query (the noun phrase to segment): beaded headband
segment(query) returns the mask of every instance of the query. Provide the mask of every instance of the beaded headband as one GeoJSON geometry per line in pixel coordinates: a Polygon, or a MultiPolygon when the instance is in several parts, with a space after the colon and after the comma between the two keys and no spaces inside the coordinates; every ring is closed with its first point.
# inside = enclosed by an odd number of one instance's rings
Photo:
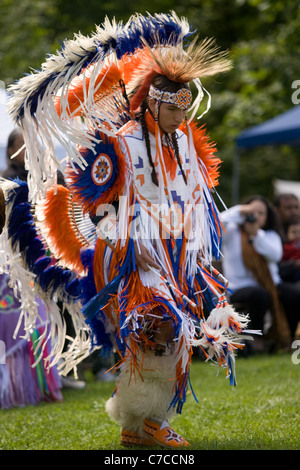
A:
{"type": "Polygon", "coordinates": [[[149,92],[149,96],[160,102],[168,103],[176,105],[179,109],[187,109],[191,105],[192,99],[192,94],[190,90],[185,88],[179,89],[176,93],[172,92],[164,91],[158,89],[152,85],[150,85],[149,92]]]}

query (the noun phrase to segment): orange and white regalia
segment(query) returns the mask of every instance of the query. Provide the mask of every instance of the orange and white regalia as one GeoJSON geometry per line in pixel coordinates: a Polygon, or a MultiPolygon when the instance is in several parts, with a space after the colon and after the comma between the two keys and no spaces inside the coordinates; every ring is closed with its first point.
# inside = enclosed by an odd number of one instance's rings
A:
{"type": "Polygon", "coordinates": [[[248,320],[234,311],[226,302],[226,281],[212,266],[213,259],[219,259],[221,247],[221,227],[216,206],[212,196],[218,183],[219,160],[204,128],[198,128],[194,119],[203,98],[207,95],[207,109],[210,104],[210,96],[202,86],[200,78],[226,71],[231,65],[225,54],[219,53],[211,39],[198,44],[194,40],[186,47],[190,34],[188,23],[173,12],[169,15],[134,15],[125,25],[107,20],[89,38],[79,35],[65,43],[61,51],[48,57],[40,70],[23,78],[11,88],[10,114],[23,130],[27,150],[28,184],[4,181],[1,186],[6,202],[6,223],[1,236],[3,269],[9,273],[21,300],[25,327],[28,332],[37,319],[35,292],[41,296],[48,307],[53,349],[49,363],[59,362],[62,373],[66,373],[95,348],[105,352],[117,351],[120,359],[115,368],[120,370],[115,393],[106,406],[109,414],[131,432],[141,433],[145,417],[164,422],[174,411],[181,412],[185,400],[193,348],[199,347],[222,367],[228,368],[231,382],[235,384],[234,357],[248,320]],[[182,89],[163,98],[183,108],[190,103],[189,117],[176,131],[176,152],[170,135],[162,133],[155,118],[147,111],[145,120],[149,134],[148,149],[139,114],[141,104],[151,92],[158,103],[161,93],[150,85],[158,73],[175,82],[192,84],[195,97],[191,104],[192,92],[182,89]],[[67,352],[61,353],[65,335],[64,322],[55,306],[57,298],[67,304],[72,316],[76,333],[67,352]],[[158,267],[144,270],[136,264],[136,256],[144,246],[158,267]],[[58,161],[55,154],[56,139],[64,146],[67,152],[66,162],[58,161]],[[56,185],[57,170],[64,174],[66,186],[56,185]]]}

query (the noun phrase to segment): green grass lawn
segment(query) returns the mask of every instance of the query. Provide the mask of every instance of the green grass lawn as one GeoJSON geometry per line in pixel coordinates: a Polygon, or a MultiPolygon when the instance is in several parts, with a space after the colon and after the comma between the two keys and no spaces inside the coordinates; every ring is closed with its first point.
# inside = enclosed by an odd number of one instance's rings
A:
{"type": "MultiPolygon", "coordinates": [[[[259,355],[246,358],[237,358],[236,364],[238,385],[232,388],[226,378],[226,372],[209,363],[197,360],[192,364],[191,377],[193,389],[199,403],[197,403],[190,390],[182,415],[176,415],[172,422],[174,429],[183,435],[191,444],[190,450],[273,450],[277,449],[300,450],[300,366],[292,363],[292,352],[267,356],[259,355]]],[[[0,411],[0,450],[116,450],[125,449],[119,444],[120,428],[110,421],[105,411],[105,403],[115,387],[115,383],[94,382],[88,370],[86,373],[87,387],[80,391],[63,390],[64,402],[51,404],[43,403],[39,405],[0,411]]]]}

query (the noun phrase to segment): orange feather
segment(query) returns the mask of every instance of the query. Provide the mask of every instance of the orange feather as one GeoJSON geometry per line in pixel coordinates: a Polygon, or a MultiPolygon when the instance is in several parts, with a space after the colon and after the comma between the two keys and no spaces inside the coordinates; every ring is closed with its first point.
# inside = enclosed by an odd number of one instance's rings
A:
{"type": "MultiPolygon", "coordinates": [[[[85,100],[85,95],[84,90],[89,88],[90,83],[91,71],[87,69],[86,72],[75,78],[68,90],[68,107],[69,105],[68,113],[77,116],[82,113],[81,105],[85,100]]],[[[96,79],[95,86],[96,91],[94,95],[95,102],[104,94],[110,90],[114,86],[118,85],[122,77],[121,75],[121,71],[115,63],[104,66],[96,79]]],[[[58,95],[55,99],[55,104],[56,110],[59,116],[61,115],[61,100],[58,95]]]]}
{"type": "Polygon", "coordinates": [[[44,222],[45,226],[48,230],[48,234],[47,238],[56,258],[62,261],[67,266],[80,272],[84,270],[80,258],[80,250],[87,244],[82,240],[80,240],[78,234],[75,230],[69,215],[69,190],[63,186],[59,185],[57,187],[57,191],[53,188],[49,188],[46,195],[46,201],[44,207],[44,222]]]}
{"type": "MultiPolygon", "coordinates": [[[[209,141],[209,137],[206,133],[206,130],[204,126],[198,128],[196,122],[192,121],[189,125],[191,129],[193,137],[193,142],[199,159],[201,159],[205,166],[207,170],[209,177],[209,185],[210,189],[218,185],[219,183],[219,168],[222,161],[215,155],[216,147],[214,143],[209,141]]],[[[187,129],[185,124],[181,124],[180,129],[187,135],[187,129]]]]}

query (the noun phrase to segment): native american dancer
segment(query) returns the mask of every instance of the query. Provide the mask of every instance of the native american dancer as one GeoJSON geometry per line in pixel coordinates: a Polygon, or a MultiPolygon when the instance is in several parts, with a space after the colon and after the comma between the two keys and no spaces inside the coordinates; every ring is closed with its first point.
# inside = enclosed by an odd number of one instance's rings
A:
{"type": "Polygon", "coordinates": [[[116,350],[121,358],[114,368],[120,370],[116,391],[107,404],[108,414],[122,426],[121,442],[125,444],[156,445],[171,447],[188,446],[187,442],[172,429],[168,422],[174,412],[181,412],[186,396],[193,347],[201,347],[208,357],[228,369],[231,383],[235,383],[234,356],[248,321],[247,317],[236,313],[226,302],[226,281],[212,266],[212,261],[220,257],[222,227],[212,194],[218,182],[220,160],[203,127],[198,128],[194,120],[203,97],[210,107],[210,96],[199,79],[226,71],[231,67],[226,53],[219,52],[212,40],[190,40],[190,29],[186,20],[172,14],[135,15],[125,24],[107,21],[88,38],[80,35],[65,43],[62,51],[48,57],[41,70],[21,79],[11,90],[10,113],[23,130],[27,153],[28,184],[3,182],[2,188],[6,203],[6,221],[2,236],[2,264],[19,289],[26,329],[30,330],[37,317],[34,295],[38,293],[49,306],[52,338],[56,340],[51,363],[63,358],[62,373],[66,373],[97,347],[104,353],[116,350]],[[66,329],[56,307],[55,299],[65,302],[72,313],[76,334],[68,351],[61,353],[66,329]],[[65,146],[68,156],[65,165],[55,157],[55,138],[65,146]],[[65,175],[66,186],[56,184],[57,169],[65,175]]]}

